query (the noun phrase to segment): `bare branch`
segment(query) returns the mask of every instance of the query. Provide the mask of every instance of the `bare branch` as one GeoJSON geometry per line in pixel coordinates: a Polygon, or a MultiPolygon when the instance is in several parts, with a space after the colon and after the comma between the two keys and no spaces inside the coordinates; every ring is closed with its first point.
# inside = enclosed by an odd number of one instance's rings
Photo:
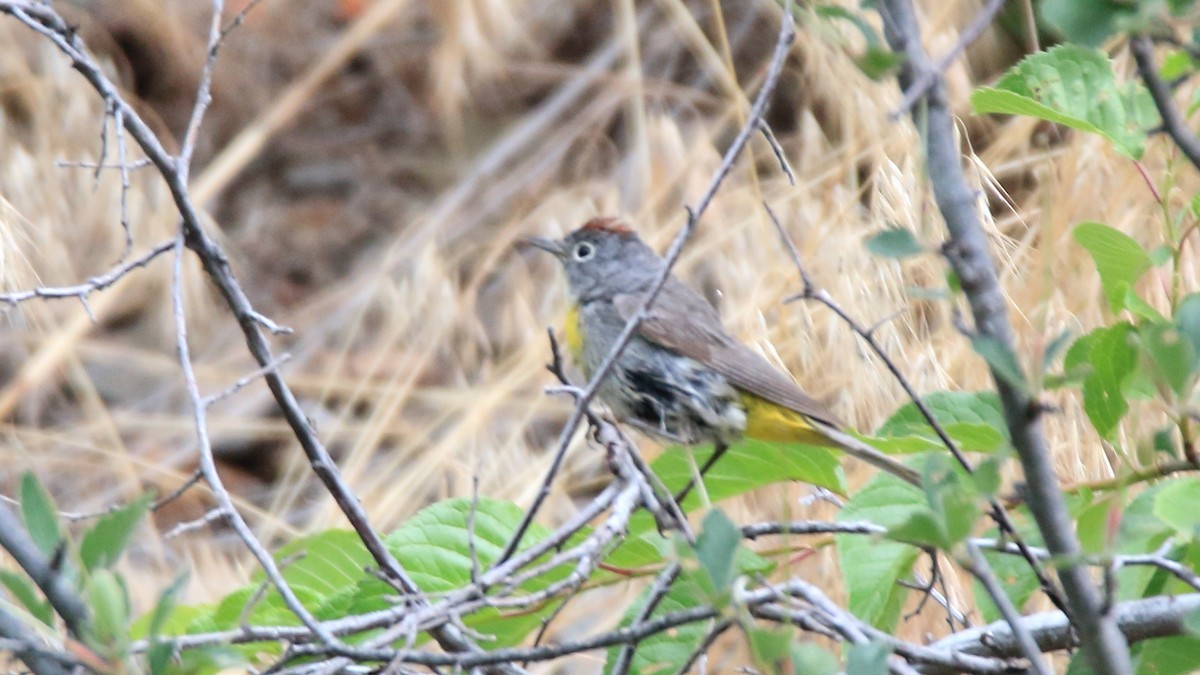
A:
{"type": "Polygon", "coordinates": [[[965,565],[967,569],[983,586],[1010,627],[1023,656],[1028,660],[1031,670],[1039,675],[1050,675],[1054,672],[1041,657],[1040,649],[1022,620],[1023,618],[993,573],[990,566],[979,547],[968,541],[966,545],[969,557],[965,565]]]}
{"type": "Polygon", "coordinates": [[[1146,85],[1163,121],[1163,128],[1176,144],[1194,167],[1200,169],[1200,140],[1192,131],[1174,101],[1169,86],[1159,77],[1153,56],[1153,43],[1147,35],[1136,35],[1129,40],[1129,49],[1135,60],[1138,73],[1146,85]]]}
{"type": "MultiPolygon", "coordinates": [[[[900,86],[908,88],[927,75],[934,78],[916,122],[924,128],[928,177],[951,238],[943,250],[959,278],[972,311],[976,331],[1011,350],[1013,343],[1005,300],[978,216],[976,194],[966,184],[954,121],[946,102],[944,81],[923,50],[914,10],[909,0],[885,0],[877,6],[883,19],[885,36],[891,47],[905,56],[905,64],[900,73],[900,86]]],[[[1030,395],[993,372],[993,380],[1000,398],[1010,438],[1023,466],[1030,508],[1048,548],[1064,563],[1057,569],[1072,617],[1077,623],[1089,663],[1099,675],[1131,673],[1127,644],[1112,618],[1101,613],[1101,597],[1086,567],[1077,560],[1080,549],[1054,470],[1053,460],[1041,428],[1041,421],[1030,395]]]]}
{"type": "Polygon", "coordinates": [[[86,282],[74,286],[56,287],[40,287],[29,290],[0,294],[0,302],[13,306],[32,299],[52,299],[73,298],[84,300],[92,293],[103,290],[111,286],[135,269],[145,267],[156,258],[173,248],[175,240],[171,239],[157,245],[142,255],[114,267],[103,274],[90,278],[86,282]]]}

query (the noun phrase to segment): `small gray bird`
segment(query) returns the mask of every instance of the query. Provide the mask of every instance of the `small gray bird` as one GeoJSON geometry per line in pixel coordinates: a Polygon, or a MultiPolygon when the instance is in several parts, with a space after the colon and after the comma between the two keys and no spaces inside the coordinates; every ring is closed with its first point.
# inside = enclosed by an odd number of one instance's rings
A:
{"type": "MultiPolygon", "coordinates": [[[[920,484],[917,472],[842,431],[842,424],[835,415],[801,390],[794,381],[727,333],[716,310],[697,292],[670,276],[651,306],[646,317],[597,393],[618,418],[671,440],[689,444],[712,442],[719,451],[743,437],[776,442],[794,442],[838,448],[914,484],[920,484]]],[[[571,302],[565,333],[568,350],[585,374],[591,378],[660,275],[666,263],[617,217],[595,218],[561,240],[531,239],[527,242],[558,257],[566,272],[571,302]]]]}

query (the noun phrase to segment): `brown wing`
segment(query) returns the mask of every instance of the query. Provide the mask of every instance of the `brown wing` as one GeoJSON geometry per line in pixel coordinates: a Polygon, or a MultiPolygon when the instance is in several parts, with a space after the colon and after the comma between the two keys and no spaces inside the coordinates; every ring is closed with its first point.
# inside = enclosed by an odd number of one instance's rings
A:
{"type": "MultiPolygon", "coordinates": [[[[639,328],[639,334],[648,340],[700,362],[724,376],[737,388],[837,428],[844,426],[828,409],[802,391],[792,379],[732,337],[726,332],[715,309],[698,293],[672,277],[665,285],[639,328]]],[[[644,296],[631,294],[614,296],[614,306],[626,321],[636,312],[644,296]]]]}

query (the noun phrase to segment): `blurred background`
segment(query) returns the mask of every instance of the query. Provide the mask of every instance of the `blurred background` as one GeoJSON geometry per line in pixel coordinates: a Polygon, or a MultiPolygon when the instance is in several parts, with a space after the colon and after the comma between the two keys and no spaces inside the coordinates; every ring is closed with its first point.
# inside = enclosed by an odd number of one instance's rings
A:
{"type": "MultiPolygon", "coordinates": [[[[566,300],[555,261],[513,245],[523,236],[558,236],[598,214],[624,215],[660,251],[679,229],[745,117],[776,42],[782,8],[771,0],[333,0],[318,2],[261,1],[222,45],[191,187],[258,310],[296,332],[273,342],[292,358],[283,371],[378,528],[387,532],[432,500],[470,495],[474,476],[483,495],[528,504],[545,470],[569,402],[547,396],[548,326],[559,326],[566,300]]],[[[944,234],[923,177],[917,134],[908,120],[887,117],[901,98],[893,77],[874,81],[858,67],[869,45],[856,23],[807,6],[797,8],[798,34],[767,118],[797,176],[792,186],[763,138],[754,138],[701,223],[677,270],[716,303],[729,327],[857,428],[869,432],[905,401],[897,384],[830,311],[782,300],[801,289],[799,278],[761,204],[764,199],[778,212],[814,280],[866,325],[883,321],[877,335],[920,391],[987,387],[986,372],[951,322],[942,262],[934,254],[898,263],[868,255],[862,241],[885,226],[908,227],[935,250],[944,234]]],[[[32,302],[4,311],[0,336],[0,490],[11,496],[20,473],[32,469],[70,513],[101,510],[148,490],[170,492],[194,472],[196,444],[176,358],[165,258],[90,299],[94,323],[78,301],[32,302]]],[[[1063,328],[1080,332],[1100,319],[1098,283],[1068,228],[1080,220],[1103,220],[1153,245],[1154,198],[1134,164],[1117,156],[1097,137],[1062,132],[1028,121],[972,117],[966,95],[1020,58],[1030,44],[1019,20],[990,28],[946,73],[971,178],[976,184],[1023,352],[1031,363],[1063,328]]],[[[7,17],[0,22],[0,281],[5,290],[77,283],[110,267],[124,255],[119,172],[78,167],[101,158],[102,103],[53,47],[7,17]]],[[[165,139],[179,136],[191,112],[211,7],[195,0],[78,0],[57,4],[165,139]]],[[[210,425],[223,476],[251,524],[268,543],[346,523],[318,484],[261,381],[214,407],[210,425]]],[[[206,527],[164,540],[161,533],[206,512],[207,489],[196,486],[145,526],[127,566],[147,582],[132,592],[143,610],[180,567],[192,569],[186,600],[209,601],[245,582],[255,567],[232,535],[206,527]]],[[[254,369],[234,321],[196,266],[186,269],[191,342],[203,391],[216,394],[254,369]]],[[[125,207],[136,254],[172,236],[178,220],[168,192],[151,169],[134,170],[125,207]]],[[[1066,399],[1048,423],[1065,482],[1108,477],[1109,459],[1082,430],[1077,402],[1066,399]]],[[[580,436],[543,518],[553,525],[607,480],[603,457],[580,436]]],[[[807,485],[789,485],[762,491],[727,508],[736,521],[832,515],[807,485]]],[[[927,47],[936,58],[950,49],[982,3],[918,1],[927,47]]],[[[616,622],[612,606],[584,597],[555,625],[565,633],[616,622]]],[[[830,585],[837,575],[832,551],[818,546],[812,554],[782,557],[790,571],[830,585]]],[[[1171,158],[1164,140],[1154,140],[1144,161],[1155,176],[1171,158]]],[[[915,636],[946,628],[935,610],[904,625],[915,636]]],[[[966,612],[971,603],[951,571],[951,599],[966,612]]],[[[877,17],[849,2],[839,6],[877,28],[877,17]]],[[[854,486],[868,479],[870,469],[846,464],[854,486]]],[[[247,7],[227,1],[226,22],[247,7]]],[[[607,591],[631,599],[639,585],[607,591]]]]}

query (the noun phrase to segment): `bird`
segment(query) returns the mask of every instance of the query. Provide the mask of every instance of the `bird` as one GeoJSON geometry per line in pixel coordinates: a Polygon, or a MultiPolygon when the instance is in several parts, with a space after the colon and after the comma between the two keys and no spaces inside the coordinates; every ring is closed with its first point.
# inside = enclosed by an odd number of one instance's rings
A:
{"type": "MultiPolygon", "coordinates": [[[[687,445],[711,443],[716,447],[701,473],[708,469],[730,445],[744,438],[773,442],[792,442],[839,449],[917,486],[919,473],[845,432],[846,426],[832,411],[804,392],[794,380],[728,333],[716,309],[698,292],[669,273],[631,339],[596,392],[617,418],[654,435],[687,445]]],[[[565,271],[570,302],[564,334],[567,350],[585,375],[591,378],[662,275],[667,263],[623,220],[616,217],[595,217],[562,239],[528,238],[526,243],[556,256],[565,271]]]]}

